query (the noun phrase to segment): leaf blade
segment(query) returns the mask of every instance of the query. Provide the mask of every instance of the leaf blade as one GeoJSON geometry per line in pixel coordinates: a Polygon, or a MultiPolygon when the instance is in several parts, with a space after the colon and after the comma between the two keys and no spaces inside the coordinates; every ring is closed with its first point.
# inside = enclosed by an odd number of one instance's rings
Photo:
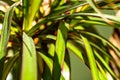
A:
{"type": "Polygon", "coordinates": [[[13,67],[17,59],[19,58],[19,54],[18,53],[15,55],[9,60],[8,61],[4,66],[3,73],[1,80],[5,80],[8,75],[10,71],[13,67]]]}
{"type": "Polygon", "coordinates": [[[23,1],[24,9],[24,17],[23,30],[28,31],[30,28],[31,30],[32,24],[32,22],[38,9],[39,9],[40,3],[41,5],[42,0],[29,0],[31,1],[27,0],[25,0],[23,1]]]}
{"type": "Polygon", "coordinates": [[[8,10],[5,15],[5,17],[2,29],[1,34],[0,47],[0,60],[4,55],[5,57],[6,47],[7,49],[7,44],[9,39],[10,33],[10,28],[13,14],[14,8],[21,2],[16,2],[18,3],[14,3],[8,10]]]}
{"type": "Polygon", "coordinates": [[[89,42],[88,42],[87,38],[86,38],[83,36],[81,36],[84,43],[87,54],[90,66],[92,74],[94,80],[100,80],[99,76],[98,71],[95,60],[92,49],[89,42]]]}
{"type": "Polygon", "coordinates": [[[75,55],[77,55],[77,57],[80,57],[78,58],[84,62],[84,59],[82,53],[77,47],[78,46],[76,46],[69,41],[67,43],[67,47],[74,52],[75,55]]]}
{"type": "Polygon", "coordinates": [[[34,43],[31,37],[28,37],[24,32],[23,34],[23,52],[22,56],[23,54],[22,59],[22,69],[21,76],[21,80],[37,80],[37,70],[36,55],[36,51],[34,43]]]}
{"type": "Polygon", "coordinates": [[[60,79],[62,66],[64,61],[65,51],[66,46],[67,34],[68,31],[67,27],[66,27],[64,22],[60,22],[60,23],[57,34],[56,45],[56,52],[54,56],[54,62],[53,66],[54,66],[52,78],[52,80],[55,80],[60,79]]]}

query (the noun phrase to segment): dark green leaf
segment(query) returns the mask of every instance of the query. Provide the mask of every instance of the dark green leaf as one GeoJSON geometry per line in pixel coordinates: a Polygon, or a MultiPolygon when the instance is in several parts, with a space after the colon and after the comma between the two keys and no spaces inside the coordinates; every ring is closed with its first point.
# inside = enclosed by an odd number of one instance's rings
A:
{"type": "Polygon", "coordinates": [[[15,63],[19,56],[19,54],[17,54],[15,55],[9,60],[8,61],[4,66],[3,73],[1,80],[6,80],[6,78],[8,74],[10,71],[10,69],[11,71],[15,63]]]}
{"type": "Polygon", "coordinates": [[[18,3],[14,3],[8,10],[5,15],[4,21],[1,34],[0,47],[0,60],[4,55],[5,57],[5,53],[7,48],[8,39],[9,41],[10,30],[12,18],[14,9],[20,2],[16,2],[18,3]]]}

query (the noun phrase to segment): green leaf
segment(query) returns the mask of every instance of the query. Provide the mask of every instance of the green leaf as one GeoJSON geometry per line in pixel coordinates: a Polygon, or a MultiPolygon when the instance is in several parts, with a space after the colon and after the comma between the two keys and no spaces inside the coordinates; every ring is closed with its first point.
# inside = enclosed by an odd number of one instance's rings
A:
{"type": "Polygon", "coordinates": [[[103,68],[97,61],[97,65],[99,69],[100,80],[107,80],[106,72],[104,68],[103,70],[103,68]]]}
{"type": "Polygon", "coordinates": [[[78,8],[79,7],[83,6],[87,4],[85,1],[81,1],[83,2],[80,2],[76,4],[72,3],[74,4],[67,4],[64,6],[60,6],[54,10],[53,10],[51,14],[46,17],[47,19],[54,18],[52,17],[57,16],[67,11],[78,8]]]}
{"type": "Polygon", "coordinates": [[[23,31],[23,47],[22,62],[22,69],[21,76],[21,80],[37,80],[37,63],[36,60],[37,62],[36,57],[36,51],[34,43],[31,37],[27,36],[23,31]]]}
{"type": "Polygon", "coordinates": [[[54,8],[58,6],[61,0],[55,0],[52,4],[53,9],[54,8]]]}
{"type": "Polygon", "coordinates": [[[55,45],[52,43],[49,44],[49,49],[48,54],[49,52],[50,56],[54,57],[55,49],[55,45]]]}
{"type": "Polygon", "coordinates": [[[60,79],[62,66],[64,62],[65,52],[66,45],[67,35],[68,30],[64,22],[61,21],[58,29],[56,43],[56,52],[54,56],[54,63],[53,68],[54,66],[53,73],[53,78],[52,76],[53,79],[51,80],[55,80],[60,79]]]}
{"type": "Polygon", "coordinates": [[[1,60],[0,58],[0,67],[1,65],[0,70],[0,80],[1,80],[3,73],[4,63],[6,59],[4,56],[1,60]]]}
{"type": "Polygon", "coordinates": [[[44,65],[43,66],[44,62],[42,58],[37,51],[37,59],[38,71],[39,77],[38,75],[38,80],[41,80],[43,71],[44,65]]]}
{"type": "Polygon", "coordinates": [[[44,67],[45,65],[44,70],[42,76],[43,76],[43,80],[52,80],[51,77],[51,72],[48,66],[47,67],[45,63],[44,67]]]}
{"type": "Polygon", "coordinates": [[[95,11],[100,14],[101,13],[99,9],[97,7],[95,3],[97,3],[93,0],[86,0],[95,11]]]}
{"type": "Polygon", "coordinates": [[[41,21],[34,26],[28,31],[27,32],[28,35],[31,36],[35,34],[35,32],[34,34],[35,30],[37,30],[41,25],[46,23],[47,22],[51,20],[46,19],[42,19],[41,21]]]}
{"type": "MultiPolygon", "coordinates": [[[[51,80],[51,78],[53,67],[53,61],[50,55],[48,54],[50,53],[46,53],[42,51],[39,51],[38,53],[39,57],[40,55],[41,57],[46,64],[44,64],[44,69],[42,73],[43,79],[46,80],[51,80]]],[[[41,63],[40,61],[39,63],[41,63]]]]}
{"type": "MultiPolygon", "coordinates": [[[[80,3],[72,5],[71,7],[71,5],[63,6],[62,5],[62,9],[60,9],[52,11],[52,13],[43,19],[29,30],[27,33],[29,35],[33,35],[35,30],[37,30],[40,26],[41,25],[52,20],[58,19],[58,18],[60,15],[61,14],[69,10],[71,10],[84,5],[88,3],[82,2],[80,2],[80,3]]],[[[62,16],[61,20],[63,18],[62,16]]],[[[57,2],[57,1],[56,0],[56,2],[57,2]]]]}
{"type": "Polygon", "coordinates": [[[104,66],[115,79],[116,77],[114,73],[109,66],[109,64],[107,64],[103,58],[98,54],[100,53],[98,53],[95,51],[94,50],[96,57],[97,55],[97,58],[101,61],[104,66]]]}
{"type": "MultiPolygon", "coordinates": [[[[101,40],[102,41],[107,44],[112,48],[114,49],[118,56],[120,52],[120,50],[116,47],[109,41],[103,37],[99,35],[97,35],[93,33],[89,32],[83,32],[85,31],[81,32],[82,33],[88,35],[92,37],[94,37],[101,40]]],[[[119,64],[119,66],[120,66],[120,65],[119,64]]]]}
{"type": "MultiPolygon", "coordinates": [[[[99,25],[101,20],[103,23],[103,21],[100,14],[92,13],[74,13],[72,14],[68,14],[56,16],[54,15],[53,17],[49,17],[49,19],[61,20],[62,19],[66,17],[70,17],[81,16],[86,16],[91,20],[94,21],[98,21],[99,25]],[[97,16],[97,19],[100,19],[98,20],[96,20],[96,19],[97,16]],[[89,18],[89,17],[90,17],[91,18],[89,18]]],[[[109,26],[116,27],[118,28],[120,24],[120,18],[119,18],[115,16],[106,14],[102,14],[105,18],[113,21],[113,24],[109,26]],[[115,25],[116,24],[118,25],[115,25]]],[[[83,17],[82,19],[84,19],[83,17]]],[[[86,19],[86,18],[85,17],[85,19],[86,19]]],[[[81,20],[81,19],[80,18],[80,20],[81,20]]],[[[105,22],[105,21],[104,20],[104,22],[105,22]]],[[[102,24],[102,23],[101,22],[101,24],[102,24]]],[[[106,24],[107,24],[107,23],[106,22],[106,24]]]]}
{"type": "Polygon", "coordinates": [[[30,28],[31,30],[32,24],[32,22],[36,14],[36,13],[38,10],[42,1],[43,0],[23,0],[24,10],[24,17],[23,30],[28,31],[30,28]]]}
{"type": "Polygon", "coordinates": [[[102,52],[100,53],[108,57],[109,58],[111,58],[110,54],[108,54],[105,50],[101,48],[102,47],[98,45],[93,42],[90,42],[91,45],[99,51],[102,52]]]}
{"type": "Polygon", "coordinates": [[[9,59],[7,63],[5,63],[3,71],[3,74],[1,80],[6,80],[6,78],[9,73],[12,69],[16,61],[19,57],[19,54],[14,55],[11,59],[10,57],[10,61],[9,59]]]}
{"type": "Polygon", "coordinates": [[[45,55],[47,53],[41,52],[37,53],[40,55],[45,62],[49,68],[52,73],[53,66],[53,62],[51,58],[45,55]]]}
{"type": "Polygon", "coordinates": [[[67,41],[67,48],[68,48],[72,51],[73,51],[74,54],[78,56],[76,57],[80,57],[78,58],[84,62],[83,56],[81,50],[71,42],[69,41],[67,41]]]}
{"type": "Polygon", "coordinates": [[[64,22],[60,22],[60,24],[57,34],[56,47],[56,53],[58,57],[58,60],[60,64],[61,67],[63,62],[64,61],[65,51],[66,46],[67,34],[68,30],[67,27],[66,27],[64,22]]]}
{"type": "Polygon", "coordinates": [[[99,14],[102,19],[105,19],[103,20],[109,23],[107,18],[105,18],[105,17],[102,13],[97,7],[96,3],[97,3],[97,1],[95,2],[94,0],[87,0],[87,1],[94,10],[99,14]]]}
{"type": "Polygon", "coordinates": [[[98,70],[96,64],[96,62],[94,56],[93,51],[88,40],[87,41],[87,37],[86,39],[85,37],[81,35],[82,39],[84,43],[87,54],[87,55],[89,62],[90,67],[92,74],[93,80],[100,80],[98,70]]]}
{"type": "Polygon", "coordinates": [[[65,61],[62,67],[62,72],[61,72],[63,77],[64,77],[65,80],[70,80],[71,78],[70,79],[71,75],[71,71],[70,60],[70,56],[67,50],[66,49],[65,57],[65,61]]]}
{"type": "Polygon", "coordinates": [[[100,80],[108,80],[107,77],[108,76],[104,76],[99,70],[99,74],[100,80]]]}
{"type": "Polygon", "coordinates": [[[18,3],[15,3],[9,8],[5,14],[4,22],[2,27],[1,36],[0,40],[1,38],[0,43],[0,59],[4,56],[5,56],[6,51],[7,47],[8,39],[9,41],[10,30],[12,18],[14,9],[20,2],[16,2],[18,3]]]}

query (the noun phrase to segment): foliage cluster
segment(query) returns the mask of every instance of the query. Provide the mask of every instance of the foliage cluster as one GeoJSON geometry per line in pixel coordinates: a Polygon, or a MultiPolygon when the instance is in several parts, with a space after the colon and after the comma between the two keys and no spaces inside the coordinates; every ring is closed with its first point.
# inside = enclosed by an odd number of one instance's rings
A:
{"type": "Polygon", "coordinates": [[[115,0],[94,0],[96,1],[90,0],[25,0],[21,1],[15,0],[4,0],[0,2],[0,6],[4,8],[0,10],[0,22],[4,26],[2,26],[0,42],[0,80],[6,80],[7,75],[11,72],[13,76],[13,80],[66,80],[70,80],[71,78],[70,56],[71,52],[77,56],[91,71],[92,76],[93,80],[108,80],[107,76],[108,72],[114,80],[120,78],[113,71],[109,65],[109,61],[113,60],[115,65],[120,70],[120,64],[116,63],[114,59],[109,52],[109,48],[113,49],[119,58],[120,50],[115,47],[112,43],[103,37],[99,35],[99,33],[95,30],[94,25],[100,25],[105,27],[107,26],[115,28],[120,28],[120,19],[115,15],[118,10],[120,6],[119,1],[115,0]],[[102,10],[112,10],[115,14],[105,14],[102,10]]]}

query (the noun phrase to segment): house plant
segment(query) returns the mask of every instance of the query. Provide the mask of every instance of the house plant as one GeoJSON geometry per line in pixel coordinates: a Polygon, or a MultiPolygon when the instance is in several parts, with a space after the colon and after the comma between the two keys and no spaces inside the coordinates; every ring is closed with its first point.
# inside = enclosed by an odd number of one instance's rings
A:
{"type": "MultiPolygon", "coordinates": [[[[1,65],[0,72],[0,76],[1,80],[5,80],[8,74],[11,72],[13,76],[13,79],[18,80],[42,80],[40,79],[47,80],[70,80],[71,74],[70,59],[69,55],[72,51],[91,71],[91,72],[93,80],[108,80],[107,76],[105,76],[109,73],[112,77],[114,79],[116,79],[120,77],[115,75],[115,74],[109,65],[109,61],[114,59],[113,58],[109,53],[109,48],[111,48],[118,54],[120,53],[119,49],[114,46],[113,44],[103,37],[99,35],[99,33],[95,30],[94,26],[97,25],[106,26],[110,26],[116,28],[118,28],[120,24],[120,19],[114,15],[106,14],[99,9],[98,6],[99,8],[109,10],[107,9],[116,10],[114,7],[119,7],[119,5],[117,1],[113,1],[109,2],[109,0],[107,1],[99,0],[95,1],[91,0],[85,0],[81,1],[77,0],[29,0],[17,1],[19,0],[13,1],[9,1],[5,0],[4,2],[8,5],[10,6],[9,7],[6,12],[2,11],[1,12],[1,21],[3,24],[1,32],[0,49],[0,67],[1,65]],[[108,6],[112,3],[115,6],[113,7],[108,6]],[[4,22],[3,20],[4,17],[4,22]]],[[[119,65],[115,64],[118,68],[119,68],[119,65]]]]}

